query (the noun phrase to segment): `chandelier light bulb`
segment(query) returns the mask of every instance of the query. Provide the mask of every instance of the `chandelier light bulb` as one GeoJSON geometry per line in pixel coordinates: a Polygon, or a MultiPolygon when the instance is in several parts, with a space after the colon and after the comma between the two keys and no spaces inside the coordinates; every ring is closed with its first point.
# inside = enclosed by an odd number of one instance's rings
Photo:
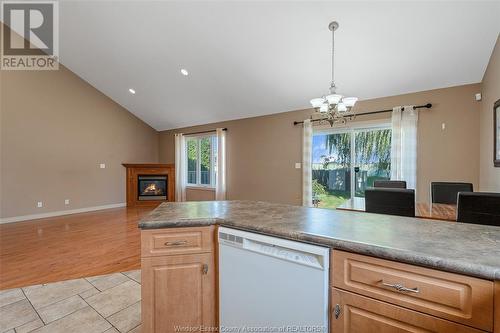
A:
{"type": "Polygon", "coordinates": [[[339,103],[342,98],[342,95],[336,94],[329,94],[331,95],[327,95],[326,98],[329,104],[335,105],[335,104],[339,103]]]}
{"type": "Polygon", "coordinates": [[[313,108],[317,108],[322,107],[320,106],[324,104],[324,99],[322,98],[313,98],[315,99],[311,99],[310,102],[313,108]]]}
{"type": "Polygon", "coordinates": [[[343,103],[341,102],[337,104],[337,110],[340,112],[346,112],[347,110],[347,106],[343,103]]]}
{"type": "Polygon", "coordinates": [[[355,97],[346,97],[342,99],[342,102],[348,107],[353,107],[357,101],[359,99],[355,97]]]}

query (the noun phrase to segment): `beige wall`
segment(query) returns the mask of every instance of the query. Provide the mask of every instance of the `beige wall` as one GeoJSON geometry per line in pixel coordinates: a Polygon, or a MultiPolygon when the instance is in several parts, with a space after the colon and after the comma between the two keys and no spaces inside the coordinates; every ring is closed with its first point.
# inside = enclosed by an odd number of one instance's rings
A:
{"type": "Polygon", "coordinates": [[[493,162],[493,106],[495,102],[500,99],[500,38],[498,38],[482,82],[482,94],[480,124],[480,187],[482,191],[500,192],[500,167],[494,167],[493,162]]]}
{"type": "MultiPolygon", "coordinates": [[[[301,170],[294,169],[294,163],[300,161],[301,151],[301,128],[293,126],[293,121],[306,117],[307,112],[289,112],[273,115],[219,123],[182,129],[185,133],[199,130],[212,129],[216,127],[228,127],[227,138],[227,191],[228,199],[248,199],[290,203],[299,203],[301,199],[300,181],[301,177],[301,170]]],[[[165,131],[160,133],[160,161],[174,163],[174,141],[173,134],[178,131],[165,131]]],[[[187,193],[187,200],[196,200],[200,194],[192,190],[187,193]]],[[[206,191],[201,194],[206,196],[206,191]]]]}
{"type": "Polygon", "coordinates": [[[208,201],[215,200],[215,190],[211,189],[203,189],[191,188],[187,188],[186,191],[186,199],[189,201],[208,201]]]}
{"type": "Polygon", "coordinates": [[[1,168],[0,175],[1,217],[8,217],[98,206],[125,202],[125,170],[121,162],[158,162],[158,132],[147,125],[61,65],[59,71],[0,71],[1,168]],[[37,201],[43,201],[44,208],[36,208],[37,201]],[[100,163],[106,163],[106,169],[99,169],[100,163]],[[64,199],[70,199],[70,205],[64,205],[64,199]]]}
{"type": "MultiPolygon", "coordinates": [[[[160,132],[160,161],[166,163],[174,163],[174,143],[173,134],[177,132],[185,133],[227,126],[227,187],[228,199],[249,199],[296,204],[301,204],[301,170],[295,169],[294,164],[301,161],[301,148],[302,126],[293,126],[293,120],[303,120],[311,114],[312,110],[302,110],[271,115],[160,132]]],[[[474,94],[480,91],[481,84],[473,84],[363,101],[358,103],[357,108],[359,112],[387,109],[400,105],[433,103],[433,109],[420,111],[418,138],[418,201],[428,201],[429,185],[431,181],[463,181],[472,182],[477,189],[479,182],[479,104],[474,99],[474,94]],[[441,129],[442,123],[446,123],[446,130],[441,129]]],[[[379,118],[390,118],[390,113],[382,115],[359,117],[359,121],[379,118]]],[[[188,194],[188,200],[197,200],[192,189],[188,194]]]]}

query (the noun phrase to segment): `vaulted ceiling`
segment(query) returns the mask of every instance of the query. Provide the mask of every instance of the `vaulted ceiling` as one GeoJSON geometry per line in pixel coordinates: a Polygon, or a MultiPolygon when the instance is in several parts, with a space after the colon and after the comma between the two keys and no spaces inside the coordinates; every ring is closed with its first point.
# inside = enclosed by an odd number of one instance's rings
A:
{"type": "Polygon", "coordinates": [[[62,63],[84,79],[156,129],[160,130],[306,108],[310,99],[326,92],[329,85],[331,36],[327,26],[330,21],[337,20],[341,25],[336,34],[336,81],[340,93],[366,99],[470,83],[480,82],[500,30],[500,2],[459,1],[411,2],[350,1],[346,2],[304,2],[176,1],[65,1],[60,4],[60,54],[62,63]],[[180,68],[189,70],[189,76],[182,76],[180,68]],[[129,88],[135,89],[136,95],[129,94],[129,88]]]}

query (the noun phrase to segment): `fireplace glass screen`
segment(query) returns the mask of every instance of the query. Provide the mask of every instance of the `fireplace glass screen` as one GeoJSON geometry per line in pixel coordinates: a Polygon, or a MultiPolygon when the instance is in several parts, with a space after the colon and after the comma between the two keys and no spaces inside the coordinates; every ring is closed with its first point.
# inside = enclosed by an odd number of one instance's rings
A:
{"type": "Polygon", "coordinates": [[[167,176],[159,175],[150,176],[146,175],[138,175],[138,200],[167,200],[167,176]]]}

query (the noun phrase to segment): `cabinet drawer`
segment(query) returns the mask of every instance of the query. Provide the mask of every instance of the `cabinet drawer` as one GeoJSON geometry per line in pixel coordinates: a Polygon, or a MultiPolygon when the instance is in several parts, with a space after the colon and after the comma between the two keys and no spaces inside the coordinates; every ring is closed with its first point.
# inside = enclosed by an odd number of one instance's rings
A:
{"type": "Polygon", "coordinates": [[[198,253],[211,252],[213,248],[214,236],[214,226],[200,227],[177,228],[167,229],[141,230],[141,256],[144,257],[198,253]]]}
{"type": "Polygon", "coordinates": [[[463,325],[400,307],[359,295],[332,288],[331,293],[330,326],[330,333],[337,333],[346,332],[353,333],[376,332],[398,333],[409,332],[421,333],[425,332],[446,333],[452,332],[457,333],[480,333],[482,331],[463,325]]]}
{"type": "Polygon", "coordinates": [[[487,331],[493,331],[493,282],[485,280],[395,262],[341,251],[334,250],[331,259],[331,278],[334,287],[350,291],[435,316],[478,328],[487,331]]]}

